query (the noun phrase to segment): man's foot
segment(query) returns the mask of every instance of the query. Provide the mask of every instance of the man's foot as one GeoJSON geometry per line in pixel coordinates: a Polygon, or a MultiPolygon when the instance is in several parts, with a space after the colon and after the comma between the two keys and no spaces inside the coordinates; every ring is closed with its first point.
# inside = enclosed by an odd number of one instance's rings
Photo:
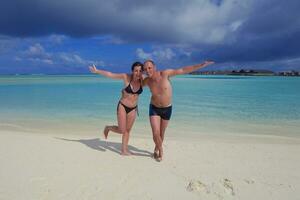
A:
{"type": "Polygon", "coordinates": [[[121,154],[123,156],[129,156],[134,155],[129,151],[122,151],[121,154]]]}
{"type": "Polygon", "coordinates": [[[162,148],[159,152],[158,157],[157,155],[156,161],[160,162],[161,161],[162,161],[163,156],[163,152],[162,148]]]}
{"type": "Polygon", "coordinates": [[[156,161],[161,162],[162,160],[162,156],[161,158],[160,156],[156,158],[156,161]]]}
{"type": "Polygon", "coordinates": [[[106,125],[103,132],[105,139],[107,139],[109,130],[107,126],[106,125]]]}

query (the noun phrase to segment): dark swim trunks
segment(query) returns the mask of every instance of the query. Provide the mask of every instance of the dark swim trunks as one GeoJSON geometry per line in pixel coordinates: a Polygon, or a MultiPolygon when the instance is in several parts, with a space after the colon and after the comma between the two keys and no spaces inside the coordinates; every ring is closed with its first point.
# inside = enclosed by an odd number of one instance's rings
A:
{"type": "Polygon", "coordinates": [[[170,120],[172,112],[172,105],[171,105],[167,107],[157,107],[152,104],[150,104],[149,107],[149,116],[153,116],[155,115],[159,116],[163,119],[166,120],[170,120]]]}

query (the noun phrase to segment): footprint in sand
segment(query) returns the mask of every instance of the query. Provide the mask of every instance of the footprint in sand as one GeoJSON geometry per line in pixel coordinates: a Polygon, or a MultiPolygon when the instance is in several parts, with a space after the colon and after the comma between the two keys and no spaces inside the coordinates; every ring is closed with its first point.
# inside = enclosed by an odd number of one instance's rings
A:
{"type": "Polygon", "coordinates": [[[225,189],[225,190],[228,194],[235,195],[234,189],[232,181],[226,178],[223,178],[221,182],[223,186],[225,189]]]}
{"type": "Polygon", "coordinates": [[[191,180],[188,185],[186,189],[191,192],[208,193],[206,194],[210,193],[208,186],[201,182],[202,181],[195,180],[191,180]]]}
{"type": "Polygon", "coordinates": [[[254,184],[256,182],[254,180],[248,179],[244,179],[244,181],[248,184],[254,184]]]}

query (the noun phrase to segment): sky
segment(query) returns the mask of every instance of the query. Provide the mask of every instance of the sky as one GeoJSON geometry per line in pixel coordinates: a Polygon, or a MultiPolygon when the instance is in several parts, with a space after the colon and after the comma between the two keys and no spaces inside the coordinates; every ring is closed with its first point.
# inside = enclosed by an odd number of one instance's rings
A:
{"type": "Polygon", "coordinates": [[[94,64],[101,69],[117,72],[130,72],[131,64],[136,61],[153,60],[159,69],[176,68],[200,63],[206,60],[213,60],[217,63],[204,70],[265,69],[275,71],[300,70],[300,0],[294,0],[164,0],[154,0],[150,1],[142,0],[68,0],[5,0],[0,2],[0,74],[72,74],[89,73],[88,66],[94,64]]]}

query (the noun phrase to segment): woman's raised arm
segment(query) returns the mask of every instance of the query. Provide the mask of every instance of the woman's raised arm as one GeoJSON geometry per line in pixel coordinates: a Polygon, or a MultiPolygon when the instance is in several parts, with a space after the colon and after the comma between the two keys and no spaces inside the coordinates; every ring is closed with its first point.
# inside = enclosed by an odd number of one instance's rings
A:
{"type": "Polygon", "coordinates": [[[113,72],[103,70],[97,69],[95,65],[94,64],[91,66],[89,66],[90,71],[93,73],[102,75],[109,78],[116,79],[120,79],[125,80],[127,76],[127,74],[123,73],[111,73],[113,72]]]}

